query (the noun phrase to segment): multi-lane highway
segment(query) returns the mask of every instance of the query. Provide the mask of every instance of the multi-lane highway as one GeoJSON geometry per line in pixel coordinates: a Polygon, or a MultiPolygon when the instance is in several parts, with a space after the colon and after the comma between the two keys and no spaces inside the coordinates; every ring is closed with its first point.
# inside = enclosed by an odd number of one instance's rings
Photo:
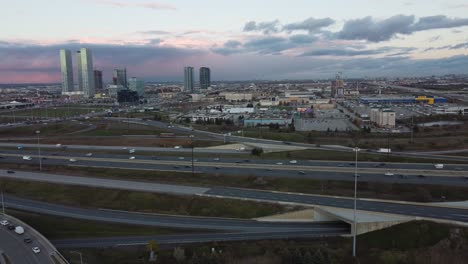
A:
{"type": "MultiPolygon", "coordinates": [[[[317,205],[341,208],[353,208],[353,200],[346,197],[335,197],[277,192],[248,189],[242,189],[225,187],[203,188],[175,185],[148,183],[133,181],[115,180],[87,177],[81,177],[38,173],[20,172],[9,174],[4,171],[0,171],[0,177],[5,177],[31,181],[41,181],[55,183],[80,185],[94,187],[123,189],[128,190],[151,192],[168,192],[177,194],[180,187],[180,194],[188,195],[192,190],[192,195],[206,196],[220,198],[247,199],[270,202],[278,202],[302,205],[308,205],[312,206],[317,205]]],[[[413,203],[405,203],[389,201],[360,199],[356,207],[360,210],[376,212],[397,214],[401,215],[435,219],[455,221],[468,223],[468,209],[413,203]]],[[[68,216],[73,217],[75,211],[72,211],[68,216]]],[[[33,209],[38,207],[34,205],[30,207],[33,209]]]]}
{"type": "MultiPolygon", "coordinates": [[[[201,157],[194,160],[194,169],[195,173],[219,174],[235,176],[243,175],[267,177],[286,177],[291,178],[354,181],[354,162],[314,161],[301,160],[293,162],[289,160],[237,159],[231,158],[211,158],[201,157]]],[[[138,155],[138,148],[135,153],[128,154],[128,150],[120,150],[122,154],[93,153],[92,157],[83,153],[58,150],[54,152],[46,151],[41,153],[42,165],[54,165],[105,168],[116,168],[129,169],[192,172],[192,160],[187,157],[165,156],[159,157],[138,155]],[[131,154],[135,159],[129,160],[131,154]]],[[[358,167],[359,181],[369,182],[374,181],[378,182],[416,184],[428,184],[468,186],[468,165],[458,164],[444,164],[444,169],[436,169],[433,164],[409,163],[387,163],[359,162],[358,167]]],[[[27,164],[38,165],[39,159],[36,150],[3,150],[0,154],[0,163],[14,164],[19,162],[27,164]],[[23,156],[30,156],[32,160],[24,160],[23,156]]]]}

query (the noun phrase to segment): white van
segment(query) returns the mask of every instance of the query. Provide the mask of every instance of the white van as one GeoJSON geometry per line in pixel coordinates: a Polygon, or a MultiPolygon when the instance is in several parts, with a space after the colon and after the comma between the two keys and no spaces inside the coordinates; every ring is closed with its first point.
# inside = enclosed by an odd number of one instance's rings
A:
{"type": "Polygon", "coordinates": [[[24,228],[20,226],[16,226],[15,230],[15,234],[16,232],[19,236],[20,235],[24,234],[24,228]]]}
{"type": "Polygon", "coordinates": [[[23,156],[23,160],[28,160],[29,161],[33,159],[29,156],[23,156]]]}
{"type": "Polygon", "coordinates": [[[436,169],[443,169],[444,167],[444,165],[442,164],[436,164],[434,165],[436,169]]]}

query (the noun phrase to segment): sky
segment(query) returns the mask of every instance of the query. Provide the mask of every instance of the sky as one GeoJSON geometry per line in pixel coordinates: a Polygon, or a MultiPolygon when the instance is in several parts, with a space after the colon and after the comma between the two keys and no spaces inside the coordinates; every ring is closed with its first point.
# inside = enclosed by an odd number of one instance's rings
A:
{"type": "MultiPolygon", "coordinates": [[[[104,81],[110,81],[112,69],[126,67],[128,77],[134,76],[150,81],[178,81],[183,79],[183,66],[194,66],[198,75],[198,68],[204,66],[211,68],[212,80],[267,80],[333,78],[338,71],[346,78],[363,77],[405,77],[468,73],[468,2],[464,0],[434,0],[430,1],[414,0],[352,0],[333,0],[321,1],[299,0],[196,0],[47,0],[0,0],[2,9],[0,37],[0,83],[42,83],[61,82],[59,49],[68,49],[75,51],[82,47],[90,48],[93,54],[94,68],[103,70],[104,81]]],[[[76,58],[73,59],[76,73],[76,58]]]]}

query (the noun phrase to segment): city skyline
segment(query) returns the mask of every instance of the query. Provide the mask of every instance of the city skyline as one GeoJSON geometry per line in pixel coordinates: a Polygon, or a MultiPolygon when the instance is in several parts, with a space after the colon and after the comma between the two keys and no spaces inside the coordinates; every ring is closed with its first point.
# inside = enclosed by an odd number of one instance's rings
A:
{"type": "Polygon", "coordinates": [[[77,50],[80,46],[90,48],[95,54],[95,66],[102,70],[106,82],[110,81],[113,68],[126,68],[149,81],[183,81],[179,70],[185,65],[192,65],[197,68],[206,65],[216,70],[216,80],[264,80],[332,78],[338,71],[345,72],[345,78],[355,77],[398,76],[426,76],[434,74],[467,73],[464,69],[468,64],[468,17],[466,13],[468,6],[461,1],[380,1],[376,3],[361,1],[348,2],[333,0],[325,3],[311,3],[301,0],[296,3],[270,2],[261,1],[233,3],[219,3],[176,1],[170,3],[159,1],[101,1],[95,0],[63,1],[41,12],[35,12],[41,8],[35,1],[19,0],[6,5],[6,14],[0,21],[13,26],[5,29],[0,40],[0,83],[22,83],[61,82],[60,61],[55,55],[59,49],[77,50]],[[89,10],[93,14],[99,14],[74,27],[81,10],[89,10]],[[41,23],[14,23],[18,13],[27,20],[41,17],[41,23]],[[195,21],[186,21],[192,10],[200,11],[200,18],[195,21]],[[118,16],[121,27],[115,27],[113,23],[118,16]],[[210,12],[213,10],[230,10],[230,12],[210,12]],[[73,14],[66,10],[77,10],[73,14]],[[140,19],[129,19],[136,16],[140,19]]]}

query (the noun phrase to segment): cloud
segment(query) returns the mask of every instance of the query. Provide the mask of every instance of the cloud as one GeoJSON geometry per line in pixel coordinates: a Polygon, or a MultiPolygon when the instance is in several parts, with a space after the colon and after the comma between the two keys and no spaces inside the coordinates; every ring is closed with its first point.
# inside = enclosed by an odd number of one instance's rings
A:
{"type": "Polygon", "coordinates": [[[427,30],[435,29],[448,28],[452,28],[464,26],[468,26],[468,18],[463,19],[459,18],[449,18],[446,16],[442,15],[439,15],[435,16],[421,17],[418,21],[418,22],[411,26],[412,33],[413,32],[427,30]]]}
{"type": "Polygon", "coordinates": [[[92,1],[100,4],[104,4],[113,6],[118,7],[137,7],[150,9],[155,10],[176,10],[176,7],[166,4],[155,2],[148,2],[130,1],[126,2],[113,0],[92,0],[92,1]]]}
{"type": "Polygon", "coordinates": [[[436,29],[461,27],[462,26],[468,26],[468,19],[456,18],[449,18],[443,15],[423,17],[419,18],[416,22],[415,16],[397,15],[386,19],[380,20],[375,19],[369,16],[364,18],[350,20],[345,23],[341,31],[336,34],[337,38],[348,40],[366,40],[372,42],[377,42],[386,41],[396,37],[397,34],[405,35],[409,35],[415,32],[436,29]]]}
{"type": "Polygon", "coordinates": [[[279,20],[272,20],[274,21],[264,22],[260,22],[258,23],[254,21],[250,21],[245,24],[243,30],[245,32],[257,31],[262,32],[265,34],[276,33],[280,31],[279,26],[279,20]]]}
{"type": "Polygon", "coordinates": [[[155,39],[147,39],[148,42],[146,43],[149,45],[159,45],[162,41],[161,39],[157,38],[155,39]]]}
{"type": "Polygon", "coordinates": [[[378,42],[388,40],[394,37],[397,33],[402,34],[409,34],[412,32],[408,29],[414,22],[415,17],[413,16],[397,15],[383,20],[377,21],[370,16],[363,18],[350,20],[345,23],[341,31],[337,33],[338,38],[350,40],[367,40],[373,42],[378,42]]]}
{"type": "Polygon", "coordinates": [[[302,30],[307,31],[310,33],[313,33],[318,31],[322,28],[327,27],[335,23],[336,22],[332,19],[327,17],[328,18],[317,19],[313,18],[309,18],[303,21],[284,25],[282,29],[284,31],[290,32],[298,30],[302,30]]]}
{"type": "Polygon", "coordinates": [[[374,49],[361,49],[339,48],[332,48],[318,49],[307,51],[299,56],[335,56],[340,57],[345,56],[349,57],[358,56],[362,56],[375,55],[393,52],[398,52],[398,53],[391,54],[387,56],[396,56],[407,55],[416,48],[411,48],[389,47],[381,47],[374,49]]]}
{"type": "Polygon", "coordinates": [[[312,35],[298,34],[285,37],[279,36],[268,36],[254,37],[249,39],[243,43],[236,40],[230,40],[224,43],[223,47],[217,47],[210,49],[214,52],[223,55],[229,55],[239,53],[250,53],[268,55],[280,55],[283,51],[290,50],[300,47],[304,47],[309,45],[318,40],[318,38],[312,35]]]}
{"type": "Polygon", "coordinates": [[[157,30],[150,30],[148,31],[138,31],[137,33],[141,34],[154,35],[166,35],[171,33],[167,31],[157,30]]]}
{"type": "Polygon", "coordinates": [[[432,38],[428,39],[429,42],[433,42],[437,41],[441,39],[441,37],[439,34],[438,36],[430,37],[432,38]]]}

